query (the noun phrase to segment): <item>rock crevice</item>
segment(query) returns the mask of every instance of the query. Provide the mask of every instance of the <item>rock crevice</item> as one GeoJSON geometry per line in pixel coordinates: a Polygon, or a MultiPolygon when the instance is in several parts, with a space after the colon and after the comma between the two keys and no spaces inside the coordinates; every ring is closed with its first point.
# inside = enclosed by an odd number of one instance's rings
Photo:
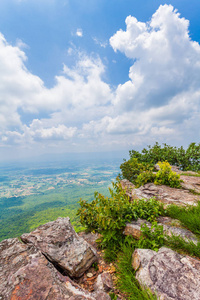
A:
{"type": "Polygon", "coordinates": [[[95,300],[109,300],[110,298],[103,290],[97,289],[95,292],[91,293],[82,288],[71,279],[74,277],[80,277],[90,267],[93,262],[97,261],[97,255],[95,249],[84,240],[76,234],[70,222],[69,218],[58,218],[56,221],[48,223],[39,227],[34,231],[28,234],[23,234],[22,239],[23,243],[16,238],[5,240],[0,243],[0,300],[63,300],[67,299],[74,300],[78,299],[95,300]],[[53,263],[60,267],[56,269],[53,263]]]}

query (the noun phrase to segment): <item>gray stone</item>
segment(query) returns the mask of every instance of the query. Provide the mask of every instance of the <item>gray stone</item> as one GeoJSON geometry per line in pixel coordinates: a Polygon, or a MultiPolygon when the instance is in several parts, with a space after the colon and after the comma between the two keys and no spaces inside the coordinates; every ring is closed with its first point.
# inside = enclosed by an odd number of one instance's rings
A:
{"type": "Polygon", "coordinates": [[[183,188],[189,191],[193,190],[194,192],[199,193],[200,193],[200,177],[190,176],[182,175],[181,174],[180,179],[184,181],[181,184],[182,188],[183,188]]]}
{"type": "Polygon", "coordinates": [[[106,292],[111,291],[113,288],[113,283],[112,278],[110,273],[108,273],[104,272],[104,273],[98,275],[94,288],[96,290],[102,290],[106,292]]]}
{"type": "MultiPolygon", "coordinates": [[[[196,244],[197,244],[198,240],[194,234],[190,231],[186,229],[170,225],[171,224],[173,224],[173,220],[174,219],[172,219],[168,217],[162,217],[158,218],[158,225],[162,225],[163,226],[163,230],[166,235],[172,236],[172,235],[176,236],[180,236],[186,241],[191,241],[196,244]]],[[[139,239],[142,234],[141,227],[142,224],[146,224],[150,229],[152,224],[143,219],[139,219],[136,221],[132,221],[131,223],[127,223],[123,233],[126,235],[132,235],[135,239],[139,239]]],[[[175,220],[174,221],[177,225],[177,220],[175,220]]]]}
{"type": "Polygon", "coordinates": [[[109,300],[110,298],[107,294],[103,293],[101,294],[102,298],[99,298],[99,293],[93,294],[84,290],[77,284],[72,281],[69,277],[61,275],[54,267],[36,247],[23,244],[16,238],[2,241],[0,245],[0,299],[5,300],[63,300],[67,299],[76,300],[80,299],[91,300],[97,300],[102,299],[109,300]]]}
{"type": "Polygon", "coordinates": [[[96,300],[111,300],[110,296],[104,292],[102,291],[95,291],[97,292],[93,292],[92,295],[96,300]]]}
{"type": "Polygon", "coordinates": [[[141,237],[142,233],[141,229],[141,225],[146,224],[150,229],[151,227],[151,223],[147,221],[142,219],[138,219],[137,221],[132,221],[131,223],[127,223],[123,233],[125,235],[130,235],[134,237],[135,239],[139,239],[141,237]]]}
{"type": "Polygon", "coordinates": [[[67,276],[66,284],[65,282],[68,293],[72,296],[68,299],[73,300],[80,300],[84,299],[89,300],[101,300],[99,299],[106,300],[110,300],[110,298],[106,293],[102,291],[98,291],[91,293],[88,292],[82,289],[79,285],[74,282],[68,277],[67,276]]]}
{"type": "Polygon", "coordinates": [[[56,221],[50,222],[39,227],[31,233],[22,235],[21,238],[23,242],[28,244],[33,245],[37,248],[54,264],[58,266],[68,273],[71,277],[80,277],[85,271],[89,269],[92,264],[97,261],[97,257],[95,249],[90,245],[82,238],[77,235],[72,226],[69,218],[58,218],[56,221]]]}
{"type": "Polygon", "coordinates": [[[139,282],[143,286],[149,287],[153,292],[156,292],[157,296],[161,299],[170,300],[174,299],[181,300],[200,300],[200,261],[196,259],[190,257],[181,255],[170,249],[163,247],[157,252],[147,249],[136,249],[133,254],[133,258],[132,263],[133,267],[136,271],[136,277],[139,282]]]}
{"type": "MultiPolygon", "coordinates": [[[[148,200],[149,199],[153,197],[168,205],[168,204],[185,205],[197,205],[197,202],[200,201],[200,195],[195,195],[191,193],[188,189],[180,189],[172,188],[168,186],[164,185],[156,185],[152,183],[148,183],[138,188],[134,188],[134,185],[127,180],[122,180],[121,183],[123,188],[126,189],[127,193],[131,200],[144,198],[148,200]]],[[[191,177],[194,178],[199,178],[197,177],[191,177]]]]}

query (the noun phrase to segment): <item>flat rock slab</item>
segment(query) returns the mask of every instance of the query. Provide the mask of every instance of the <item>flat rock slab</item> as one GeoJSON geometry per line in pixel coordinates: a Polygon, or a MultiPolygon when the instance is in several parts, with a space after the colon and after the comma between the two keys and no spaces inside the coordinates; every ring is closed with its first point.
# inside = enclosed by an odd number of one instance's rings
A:
{"type": "Polygon", "coordinates": [[[33,245],[43,253],[52,263],[61,268],[68,274],[72,277],[80,277],[97,259],[96,250],[90,245],[82,238],[77,235],[72,226],[69,218],[58,218],[56,221],[50,222],[40,226],[35,230],[28,234],[24,234],[21,236],[21,240],[29,245],[33,245]]]}
{"type": "MultiPolygon", "coordinates": [[[[152,183],[148,183],[143,186],[139,188],[135,188],[134,185],[127,180],[126,179],[121,181],[122,187],[127,190],[127,195],[132,199],[139,199],[144,198],[149,199],[153,197],[157,198],[157,199],[166,204],[187,205],[196,205],[199,200],[200,202],[200,195],[195,195],[191,193],[190,193],[188,189],[178,189],[163,185],[156,185],[152,183]]],[[[199,178],[197,177],[192,177],[195,178],[199,178]]]]}
{"type": "Polygon", "coordinates": [[[16,238],[2,241],[0,244],[0,300],[54,300],[77,299],[86,299],[91,300],[98,299],[91,294],[83,290],[77,285],[73,283],[69,277],[62,276],[44,256],[43,254],[34,247],[23,244],[16,238]]]}
{"type": "MultiPolygon", "coordinates": [[[[171,224],[173,223],[173,219],[172,219],[168,217],[161,217],[159,218],[158,219],[158,225],[162,225],[163,226],[163,230],[166,235],[170,236],[174,235],[175,236],[181,236],[186,242],[191,241],[196,244],[197,244],[198,240],[194,234],[190,231],[186,229],[170,225],[171,224]]],[[[140,238],[142,234],[141,227],[144,223],[145,224],[150,228],[151,228],[152,224],[149,222],[143,219],[139,219],[136,221],[132,221],[131,223],[127,223],[123,233],[126,235],[130,235],[134,237],[135,239],[139,239],[140,238]]],[[[178,220],[174,220],[174,223],[178,224],[178,220]]]]}
{"type": "Polygon", "coordinates": [[[159,299],[166,300],[200,300],[200,261],[190,257],[181,255],[170,249],[163,247],[157,252],[147,249],[136,249],[133,254],[132,259],[132,265],[136,272],[136,277],[142,286],[148,287],[160,297],[159,299]]]}
{"type": "Polygon", "coordinates": [[[196,193],[200,193],[200,177],[190,176],[182,175],[181,174],[180,179],[184,181],[181,184],[181,186],[185,189],[190,190],[188,191],[192,190],[196,192],[196,193]]]}

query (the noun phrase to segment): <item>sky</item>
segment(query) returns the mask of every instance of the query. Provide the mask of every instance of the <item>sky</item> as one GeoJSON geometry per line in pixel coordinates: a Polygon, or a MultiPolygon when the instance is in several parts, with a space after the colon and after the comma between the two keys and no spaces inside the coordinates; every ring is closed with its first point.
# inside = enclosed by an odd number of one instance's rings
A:
{"type": "Polygon", "coordinates": [[[133,149],[141,149],[156,142],[186,147],[192,142],[200,143],[200,21],[199,16],[200,0],[177,0],[169,1],[147,0],[8,0],[0,0],[0,161],[16,159],[20,157],[30,157],[52,153],[88,152],[125,151],[133,149]]]}

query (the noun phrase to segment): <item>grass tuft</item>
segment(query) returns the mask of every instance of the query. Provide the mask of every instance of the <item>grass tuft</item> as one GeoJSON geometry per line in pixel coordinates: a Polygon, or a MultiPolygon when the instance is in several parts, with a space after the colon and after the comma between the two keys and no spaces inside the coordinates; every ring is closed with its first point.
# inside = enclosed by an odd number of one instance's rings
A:
{"type": "Polygon", "coordinates": [[[197,244],[190,240],[187,241],[180,236],[177,236],[173,235],[170,237],[166,237],[165,241],[165,245],[176,251],[181,254],[186,254],[195,257],[200,258],[200,242],[197,242],[197,244]]]}
{"type": "Polygon", "coordinates": [[[198,235],[200,235],[200,200],[196,206],[180,207],[175,205],[171,205],[167,207],[166,211],[166,215],[172,218],[180,220],[183,226],[184,226],[190,230],[194,233],[198,235]]]}
{"type": "Polygon", "coordinates": [[[135,272],[131,264],[132,258],[132,254],[134,251],[137,244],[137,242],[132,238],[127,236],[126,240],[122,246],[121,252],[119,253],[117,263],[117,276],[118,280],[117,284],[121,292],[122,292],[126,295],[126,299],[129,300],[153,300],[157,299],[156,295],[153,295],[151,291],[148,289],[142,289],[139,284],[135,277],[135,272]]]}

